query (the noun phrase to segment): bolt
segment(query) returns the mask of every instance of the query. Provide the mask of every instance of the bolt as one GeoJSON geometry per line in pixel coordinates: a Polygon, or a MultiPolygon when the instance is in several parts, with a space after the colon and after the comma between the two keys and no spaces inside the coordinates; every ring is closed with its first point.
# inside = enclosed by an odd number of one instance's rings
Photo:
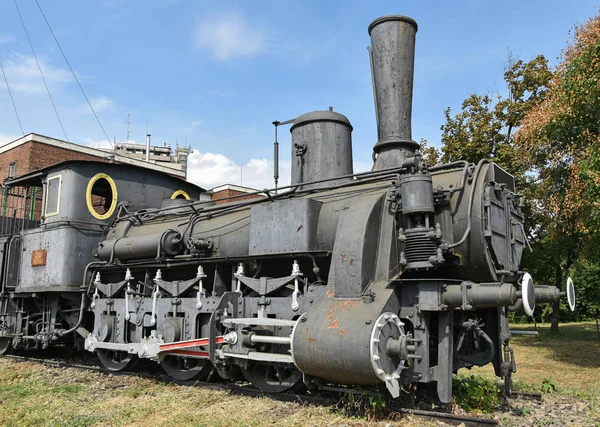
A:
{"type": "Polygon", "coordinates": [[[366,319],[365,324],[370,325],[371,324],[371,320],[367,320],[366,319]]]}
{"type": "Polygon", "coordinates": [[[301,322],[306,322],[307,320],[307,318],[306,317],[302,317],[300,318],[301,322]]]}

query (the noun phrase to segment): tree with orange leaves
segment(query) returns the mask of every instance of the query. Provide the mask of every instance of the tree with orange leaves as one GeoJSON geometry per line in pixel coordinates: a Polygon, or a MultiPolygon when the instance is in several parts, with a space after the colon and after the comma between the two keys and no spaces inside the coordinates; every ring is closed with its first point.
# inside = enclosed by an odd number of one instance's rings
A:
{"type": "MultiPolygon", "coordinates": [[[[515,147],[526,154],[520,159],[529,170],[526,196],[536,221],[536,238],[538,250],[534,254],[544,265],[545,275],[550,274],[555,285],[561,286],[573,265],[586,250],[594,247],[600,240],[600,16],[596,16],[584,24],[576,27],[573,40],[563,52],[562,59],[555,72],[544,100],[529,111],[525,116],[521,127],[516,134],[515,147]]],[[[552,330],[558,331],[559,306],[555,305],[552,317],[552,330]]],[[[530,263],[535,264],[537,258],[530,258],[530,263]]]]}

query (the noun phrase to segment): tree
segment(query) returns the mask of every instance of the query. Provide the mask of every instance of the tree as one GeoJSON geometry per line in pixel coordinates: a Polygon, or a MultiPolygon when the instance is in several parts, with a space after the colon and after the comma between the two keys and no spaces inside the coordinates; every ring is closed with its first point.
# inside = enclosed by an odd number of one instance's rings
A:
{"type": "MultiPolygon", "coordinates": [[[[562,254],[553,259],[549,266],[554,271],[555,283],[558,287],[564,282],[571,267],[588,248],[596,245],[600,237],[600,206],[599,202],[600,166],[600,16],[596,16],[581,26],[576,27],[574,39],[563,52],[562,61],[557,68],[543,100],[526,113],[515,140],[516,147],[523,153],[522,162],[528,165],[531,171],[530,201],[534,214],[539,220],[539,242],[553,251],[562,254]]],[[[552,321],[552,330],[557,332],[559,307],[555,304],[552,321]]]]}
{"type": "Polygon", "coordinates": [[[449,106],[444,112],[446,121],[441,127],[442,132],[442,161],[466,160],[474,163],[483,158],[491,158],[520,180],[527,170],[527,166],[519,160],[524,155],[514,144],[514,132],[520,125],[526,114],[544,99],[552,74],[548,66],[548,62],[542,54],[527,62],[513,59],[510,55],[505,71],[504,77],[509,95],[507,99],[491,93],[483,95],[473,94],[463,101],[460,112],[452,118],[449,106]]]}

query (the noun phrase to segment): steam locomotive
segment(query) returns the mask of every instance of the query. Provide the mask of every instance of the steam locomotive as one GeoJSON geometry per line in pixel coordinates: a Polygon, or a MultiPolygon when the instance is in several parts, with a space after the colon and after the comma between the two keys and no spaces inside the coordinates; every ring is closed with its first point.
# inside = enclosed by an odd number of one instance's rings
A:
{"type": "MultiPolygon", "coordinates": [[[[526,242],[522,210],[512,175],[487,159],[474,164],[464,161],[428,166],[410,132],[416,21],[396,15],[378,18],[369,25],[371,62],[378,132],[371,172],[353,174],[351,124],[345,116],[333,111],[315,111],[299,116],[292,123],[292,177],[290,186],[261,192],[249,200],[210,200],[202,188],[162,174],[127,165],[78,161],[66,162],[8,181],[4,202],[33,207],[41,195],[41,223],[25,218],[8,218],[0,242],[0,354],[14,348],[44,348],[58,344],[82,347],[97,354],[102,364],[113,371],[128,369],[140,357],[157,361],[171,377],[182,380],[206,377],[213,370],[227,380],[240,374],[263,391],[280,392],[302,386],[317,388],[332,384],[363,385],[384,384],[394,398],[404,384],[436,382],[439,399],[447,403],[452,397],[452,374],[461,368],[491,364],[510,392],[511,375],[516,369],[507,317],[509,307],[521,308],[531,316],[537,301],[554,301],[566,294],[554,287],[535,287],[531,276],[518,268],[526,242]]],[[[574,287],[569,280],[566,295],[574,308],[574,287]]]]}

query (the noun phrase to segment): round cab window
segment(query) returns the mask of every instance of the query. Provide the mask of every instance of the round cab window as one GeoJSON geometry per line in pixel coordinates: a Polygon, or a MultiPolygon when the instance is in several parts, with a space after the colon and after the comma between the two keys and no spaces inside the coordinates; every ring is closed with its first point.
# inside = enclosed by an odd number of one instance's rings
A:
{"type": "Polygon", "coordinates": [[[190,200],[190,196],[183,190],[177,190],[171,195],[171,199],[181,199],[190,200]]]}
{"type": "Polygon", "coordinates": [[[88,183],[86,195],[87,206],[91,214],[96,218],[100,220],[108,219],[114,212],[116,208],[118,198],[117,189],[115,183],[109,175],[102,173],[98,173],[88,183]]]}

